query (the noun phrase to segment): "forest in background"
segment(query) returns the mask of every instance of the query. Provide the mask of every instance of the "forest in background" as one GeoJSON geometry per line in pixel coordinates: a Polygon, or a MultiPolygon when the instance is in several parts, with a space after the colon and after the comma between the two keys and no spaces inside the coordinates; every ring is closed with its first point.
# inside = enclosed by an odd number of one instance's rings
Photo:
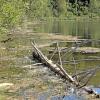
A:
{"type": "Polygon", "coordinates": [[[5,33],[23,22],[23,20],[28,19],[35,19],[52,18],[64,18],[69,19],[77,17],[85,17],[83,16],[90,18],[99,18],[100,16],[100,1],[98,0],[0,0],[0,34],[1,34],[5,33]]]}

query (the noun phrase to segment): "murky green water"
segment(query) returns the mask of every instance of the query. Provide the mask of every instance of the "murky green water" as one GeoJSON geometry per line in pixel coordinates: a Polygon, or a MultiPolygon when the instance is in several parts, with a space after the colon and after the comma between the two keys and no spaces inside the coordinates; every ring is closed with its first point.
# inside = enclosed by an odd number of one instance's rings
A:
{"type": "MultiPolygon", "coordinates": [[[[70,21],[66,20],[54,20],[42,21],[40,24],[36,25],[33,27],[33,31],[38,33],[38,32],[54,34],[68,35],[77,36],[81,39],[87,39],[91,41],[89,43],[89,41],[85,44],[81,46],[86,47],[95,47],[100,48],[100,20],[85,20],[85,19],[81,21],[79,20],[73,20],[75,21],[71,20],[70,21]]],[[[82,70],[95,67],[96,66],[100,66],[100,53],[91,54],[93,53],[88,54],[76,53],[75,52],[74,56],[76,60],[80,60],[76,65],[78,70],[82,69],[82,70]],[[85,59],[93,59],[91,60],[83,60],[85,59]],[[95,58],[99,58],[99,60],[97,59],[95,58]]],[[[90,82],[90,84],[99,85],[100,85],[100,81],[99,76],[100,78],[99,70],[96,75],[94,77],[90,82]]],[[[73,66],[74,66],[72,62],[71,62],[67,64],[65,68],[66,68],[68,72],[68,68],[69,69],[69,73],[73,68],[73,66]]],[[[71,56],[68,58],[72,59],[71,56]]]]}
{"type": "MultiPolygon", "coordinates": [[[[26,32],[25,34],[21,33],[24,31],[19,32],[19,33],[8,36],[12,38],[12,41],[9,41],[5,43],[0,43],[1,48],[0,51],[0,68],[1,66],[0,75],[1,75],[0,79],[1,82],[5,82],[5,79],[7,82],[8,78],[10,82],[17,82],[16,78],[15,77],[12,81],[13,74],[14,76],[14,77],[18,75],[16,74],[21,74],[21,77],[25,76],[24,75],[22,69],[12,69],[13,71],[11,74],[11,69],[13,67],[21,67],[30,64],[34,63],[27,57],[30,57],[32,53],[32,48],[31,41],[36,40],[36,42],[43,44],[54,41],[49,39],[45,39],[45,34],[40,35],[36,33],[58,34],[67,35],[79,36],[79,38],[86,39],[94,40],[92,41],[91,41],[84,45],[85,46],[96,47],[100,48],[100,30],[99,25],[100,27],[100,22],[99,20],[95,21],[85,21],[87,20],[79,21],[75,21],[57,20],[50,20],[46,21],[46,20],[44,21],[40,21],[42,22],[32,25],[33,24],[28,25],[28,29],[31,29],[32,31],[30,35],[29,33],[31,32],[26,32]],[[7,66],[8,68],[9,66],[8,70],[5,70],[7,66]],[[5,71],[4,73],[1,71],[5,71]],[[8,71],[9,69],[10,71],[8,71]],[[8,74],[5,74],[6,73],[8,74]]],[[[76,53],[72,55],[74,55],[76,60],[92,58],[99,58],[99,60],[84,61],[84,60],[77,62],[77,67],[80,71],[80,69],[83,69],[81,70],[93,67],[92,68],[98,65],[100,65],[100,53],[92,54],[86,54],[76,53]]],[[[95,77],[94,77],[90,83],[91,84],[96,85],[100,85],[100,81],[99,76],[100,78],[100,72],[98,72],[95,77]]],[[[71,62],[66,64],[65,68],[70,70],[73,69],[73,62],[71,62]]],[[[73,59],[72,58],[70,55],[70,59],[68,57],[68,61],[69,60],[73,59]]],[[[71,45],[70,43],[69,45],[71,45]]]]}
{"type": "Polygon", "coordinates": [[[84,20],[86,19],[82,20],[58,20],[54,19],[56,20],[41,21],[41,23],[33,27],[34,32],[44,32],[49,33],[62,34],[67,35],[80,36],[80,38],[93,39],[100,39],[100,20],[84,20]]]}

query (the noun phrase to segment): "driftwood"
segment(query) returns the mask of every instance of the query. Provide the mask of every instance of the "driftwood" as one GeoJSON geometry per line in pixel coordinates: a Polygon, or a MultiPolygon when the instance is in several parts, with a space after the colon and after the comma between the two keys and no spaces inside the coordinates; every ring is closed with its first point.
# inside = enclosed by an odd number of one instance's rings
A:
{"type": "MultiPolygon", "coordinates": [[[[81,47],[75,50],[73,49],[75,49],[75,47],[71,47],[70,50],[74,50],[74,51],[72,52],[77,53],[90,54],[100,53],[100,49],[98,48],[87,48],[81,47]]],[[[59,49],[64,53],[66,53],[66,50],[70,48],[67,47],[63,47],[59,49]]],[[[54,51],[54,50],[53,49],[48,52],[51,53],[54,51]]],[[[57,50],[56,51],[57,53],[57,50]]]]}
{"type": "Polygon", "coordinates": [[[72,77],[72,76],[67,73],[63,68],[61,64],[60,51],[59,50],[58,43],[57,46],[59,55],[60,65],[56,64],[55,64],[44,55],[37,47],[35,43],[32,43],[33,47],[34,52],[33,50],[33,56],[39,59],[39,61],[40,61],[45,65],[47,66],[52,70],[62,77],[66,80],[68,80],[77,86],[79,85],[77,81],[73,78],[72,77]]]}
{"type": "MultiPolygon", "coordinates": [[[[74,53],[72,52],[75,52],[78,47],[79,49],[79,45],[81,44],[73,46],[69,48],[68,47],[62,48],[59,47],[59,43],[57,41],[55,44],[55,48],[53,52],[52,53],[51,57],[49,58],[48,58],[41,52],[36,44],[37,43],[32,43],[33,47],[33,57],[36,58],[39,62],[40,63],[44,64],[46,66],[51,69],[51,70],[59,75],[67,81],[68,81],[75,85],[76,87],[81,88],[85,86],[86,86],[89,81],[94,75],[99,67],[93,68],[95,69],[90,69],[85,71],[79,72],[77,72],[77,65],[76,67],[77,62],[84,61],[84,60],[86,61],[91,60],[95,60],[94,58],[89,59],[85,59],[75,60],[74,56],[73,55],[72,60],[68,61],[62,61],[62,59],[66,56],[68,57],[74,53]],[[74,64],[74,75],[70,75],[63,67],[64,62],[65,63],[69,63],[70,62],[74,64]],[[58,54],[58,60],[54,62],[56,62],[55,64],[52,60],[56,53],[57,56],[58,54]],[[83,81],[84,79],[84,83],[83,81]],[[68,54],[70,55],[67,55],[68,54]]],[[[100,60],[98,57],[96,60],[99,60],[100,60]]]]}

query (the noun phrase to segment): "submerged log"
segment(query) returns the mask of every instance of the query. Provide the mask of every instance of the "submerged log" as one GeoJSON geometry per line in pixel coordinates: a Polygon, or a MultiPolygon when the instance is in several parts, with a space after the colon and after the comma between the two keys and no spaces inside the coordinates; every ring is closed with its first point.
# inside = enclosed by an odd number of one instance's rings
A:
{"type": "MultiPolygon", "coordinates": [[[[79,88],[81,88],[85,86],[86,86],[89,81],[94,75],[99,67],[89,70],[78,73],[76,71],[77,69],[75,63],[76,65],[76,62],[82,61],[80,60],[75,60],[74,57],[72,61],[66,61],[67,63],[70,62],[74,62],[75,72],[73,76],[72,76],[67,72],[64,70],[63,65],[64,61],[62,61],[62,59],[66,53],[73,52],[77,50],[77,47],[67,48],[62,48],[61,50],[59,46],[57,42],[56,45],[56,46],[54,50],[52,55],[51,56],[49,60],[39,49],[38,46],[34,43],[32,43],[33,47],[33,57],[41,63],[48,67],[49,68],[54,72],[61,76],[61,77],[67,81],[71,82],[75,86],[79,88]],[[59,59],[56,64],[51,60],[54,56],[56,54],[58,54],[58,59],[59,59]],[[63,51],[67,51],[66,52],[65,54],[61,55],[61,54],[63,51]],[[85,80],[85,82],[82,81],[85,80]]],[[[91,60],[89,59],[81,59],[84,60],[91,60]]]]}
{"type": "MultiPolygon", "coordinates": [[[[90,54],[100,53],[100,49],[99,48],[89,47],[79,47],[75,49],[75,47],[71,47],[70,50],[73,50],[73,52],[77,53],[90,54]]],[[[61,52],[65,53],[67,49],[70,49],[67,47],[62,47],[60,48],[61,52]]],[[[54,50],[53,49],[48,52],[51,53],[54,51],[54,50]]],[[[56,52],[57,52],[57,51],[56,50],[56,52]]]]}
{"type": "MultiPolygon", "coordinates": [[[[64,70],[62,66],[55,64],[44,55],[37,47],[35,43],[32,43],[33,47],[33,51],[34,49],[33,53],[37,59],[39,59],[40,62],[47,66],[52,70],[62,77],[66,80],[68,80],[77,86],[79,85],[77,81],[70,75],[64,70]]],[[[58,49],[59,49],[59,48],[58,47],[58,49]]]]}

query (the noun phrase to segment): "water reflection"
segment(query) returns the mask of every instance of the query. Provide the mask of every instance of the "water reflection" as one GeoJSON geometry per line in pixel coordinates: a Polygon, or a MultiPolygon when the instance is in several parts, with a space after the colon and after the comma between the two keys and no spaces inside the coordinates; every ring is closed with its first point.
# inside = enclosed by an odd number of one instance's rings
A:
{"type": "Polygon", "coordinates": [[[70,20],[48,20],[44,22],[43,20],[40,24],[39,24],[33,27],[34,32],[39,32],[50,33],[61,34],[68,35],[79,36],[80,38],[89,39],[100,39],[100,35],[99,31],[100,33],[100,27],[99,29],[100,24],[100,20],[95,21],[81,20],[83,21],[77,20],[72,21],[70,20]]]}

